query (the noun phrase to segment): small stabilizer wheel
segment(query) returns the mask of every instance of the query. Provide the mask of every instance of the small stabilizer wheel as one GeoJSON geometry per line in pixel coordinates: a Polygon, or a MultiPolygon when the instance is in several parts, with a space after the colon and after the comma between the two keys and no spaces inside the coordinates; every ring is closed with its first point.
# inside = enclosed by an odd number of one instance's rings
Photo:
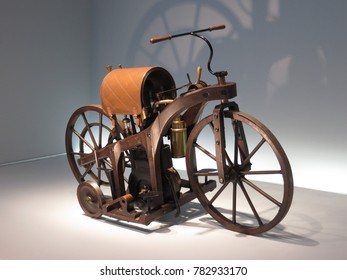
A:
{"type": "Polygon", "coordinates": [[[95,182],[91,181],[84,181],[79,184],[79,185],[77,189],[77,195],[79,203],[81,207],[87,216],[94,218],[100,218],[102,215],[102,206],[105,202],[105,199],[103,194],[100,188],[95,182]]]}

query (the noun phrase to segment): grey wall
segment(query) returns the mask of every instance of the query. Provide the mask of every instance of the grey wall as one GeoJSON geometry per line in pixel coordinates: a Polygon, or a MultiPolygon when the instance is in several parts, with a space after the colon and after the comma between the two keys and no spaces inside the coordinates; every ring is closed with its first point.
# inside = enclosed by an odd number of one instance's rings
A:
{"type": "Polygon", "coordinates": [[[64,138],[65,128],[68,118],[76,107],[90,102],[90,74],[91,16],[90,1],[86,0],[0,0],[0,114],[1,118],[0,127],[0,164],[45,156],[64,152],[64,138]]]}
{"type": "MultiPolygon", "coordinates": [[[[73,110],[80,106],[93,102],[99,103],[99,85],[106,72],[104,66],[122,64],[126,67],[158,64],[168,69],[175,78],[178,85],[186,82],[186,72],[194,78],[197,65],[205,66],[206,49],[195,40],[182,38],[161,45],[151,45],[148,41],[149,37],[201,28],[222,23],[227,25],[226,30],[206,34],[212,39],[215,49],[214,70],[229,70],[229,78],[238,84],[238,101],[242,110],[255,116],[271,129],[285,148],[292,165],[296,186],[347,193],[347,184],[345,178],[347,149],[345,143],[347,132],[346,92],[347,84],[347,39],[345,32],[347,25],[347,2],[343,0],[269,0],[265,1],[247,0],[183,0],[170,1],[148,0],[144,1],[130,0],[0,0],[0,118],[0,164],[64,152],[64,136],[66,123],[73,110]]],[[[202,78],[209,83],[214,82],[205,71],[202,78]]]]}
{"type": "MultiPolygon", "coordinates": [[[[345,143],[347,135],[347,111],[345,107],[347,103],[347,58],[346,54],[347,40],[345,33],[347,25],[347,2],[342,0],[325,1],[321,0],[278,0],[258,1],[252,0],[240,1],[236,0],[192,1],[140,1],[132,0],[124,1],[101,0],[93,2],[93,64],[92,73],[94,78],[92,82],[93,101],[99,102],[98,89],[102,78],[105,74],[104,66],[110,64],[116,65],[120,63],[127,67],[159,64],[168,69],[176,79],[177,84],[185,84],[187,71],[194,77],[196,65],[205,66],[206,52],[202,45],[190,39],[179,39],[158,45],[151,45],[148,41],[149,37],[202,28],[222,23],[227,25],[227,30],[207,34],[213,41],[216,53],[213,66],[216,70],[227,69],[230,73],[229,78],[237,82],[239,95],[237,100],[242,110],[255,116],[267,125],[278,138],[285,149],[292,164],[296,186],[347,193],[347,184],[345,178],[347,149],[345,143]]],[[[208,82],[213,82],[205,71],[203,78],[208,82]]]]}

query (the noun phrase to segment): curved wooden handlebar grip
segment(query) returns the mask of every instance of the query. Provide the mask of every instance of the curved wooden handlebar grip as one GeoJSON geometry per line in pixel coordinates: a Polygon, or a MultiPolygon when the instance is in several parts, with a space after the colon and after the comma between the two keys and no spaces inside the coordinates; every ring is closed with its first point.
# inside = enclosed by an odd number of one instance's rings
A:
{"type": "Polygon", "coordinates": [[[216,25],[218,26],[213,26],[208,28],[210,32],[211,31],[223,29],[225,29],[225,25],[216,25]]]}
{"type": "Polygon", "coordinates": [[[152,43],[152,44],[167,40],[169,40],[173,37],[170,35],[166,35],[164,36],[152,38],[150,39],[150,43],[152,43]]]}

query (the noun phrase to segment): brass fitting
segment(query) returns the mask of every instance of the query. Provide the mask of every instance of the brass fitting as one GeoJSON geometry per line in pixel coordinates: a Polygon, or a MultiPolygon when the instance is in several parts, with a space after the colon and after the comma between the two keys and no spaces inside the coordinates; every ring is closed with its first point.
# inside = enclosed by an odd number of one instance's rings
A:
{"type": "Polygon", "coordinates": [[[185,157],[186,153],[187,132],[187,129],[185,123],[182,119],[181,116],[177,116],[172,123],[171,134],[171,149],[172,157],[175,158],[180,158],[185,157]]]}

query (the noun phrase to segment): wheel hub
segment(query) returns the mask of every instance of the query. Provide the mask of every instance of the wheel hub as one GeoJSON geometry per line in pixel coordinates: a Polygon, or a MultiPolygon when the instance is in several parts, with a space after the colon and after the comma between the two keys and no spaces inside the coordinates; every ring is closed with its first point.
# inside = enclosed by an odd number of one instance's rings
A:
{"type": "Polygon", "coordinates": [[[238,182],[239,178],[239,174],[238,167],[235,167],[231,168],[228,174],[229,178],[229,181],[234,183],[238,182]]]}

